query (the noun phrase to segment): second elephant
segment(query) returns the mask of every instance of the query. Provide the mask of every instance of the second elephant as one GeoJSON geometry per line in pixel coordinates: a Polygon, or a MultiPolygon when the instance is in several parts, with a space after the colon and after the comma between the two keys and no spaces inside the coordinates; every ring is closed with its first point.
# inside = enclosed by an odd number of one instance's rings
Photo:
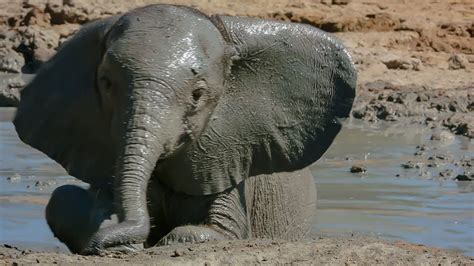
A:
{"type": "Polygon", "coordinates": [[[88,191],[72,186],[60,187],[54,192],[47,209],[47,221],[55,235],[75,253],[94,254],[113,247],[129,248],[131,244],[148,244],[256,237],[297,239],[304,235],[316,200],[314,183],[307,167],[321,157],[342,127],[337,119],[348,116],[355,95],[356,73],[348,53],[338,41],[312,26],[240,17],[218,16],[209,17],[191,8],[168,5],[154,5],[134,10],[122,15],[94,22],[84,27],[43,67],[35,78],[22,92],[20,105],[14,123],[21,139],[63,165],[70,174],[90,184],[88,191]]]}

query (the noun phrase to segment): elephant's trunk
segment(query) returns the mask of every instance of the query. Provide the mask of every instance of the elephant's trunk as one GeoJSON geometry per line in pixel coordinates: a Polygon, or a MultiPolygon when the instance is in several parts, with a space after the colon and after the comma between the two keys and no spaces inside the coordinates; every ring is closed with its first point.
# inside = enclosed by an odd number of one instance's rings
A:
{"type": "Polygon", "coordinates": [[[167,129],[175,124],[170,121],[164,121],[169,114],[169,104],[163,93],[164,89],[136,87],[141,82],[134,82],[126,112],[122,119],[124,128],[123,138],[121,142],[114,180],[114,201],[120,224],[99,231],[97,238],[92,241],[103,245],[99,248],[105,248],[122,244],[137,243],[143,243],[147,238],[150,228],[146,194],[149,181],[157,162],[164,153],[166,144],[170,141],[161,125],[167,125],[167,129]]]}
{"type": "Polygon", "coordinates": [[[163,150],[150,143],[150,139],[145,140],[147,134],[146,129],[136,129],[132,131],[131,135],[126,141],[123,154],[119,160],[117,167],[117,173],[114,179],[114,185],[115,189],[116,201],[121,206],[117,206],[120,211],[119,218],[126,220],[135,220],[140,221],[144,218],[147,222],[149,218],[142,216],[146,214],[140,207],[146,205],[146,194],[148,181],[163,150]]]}

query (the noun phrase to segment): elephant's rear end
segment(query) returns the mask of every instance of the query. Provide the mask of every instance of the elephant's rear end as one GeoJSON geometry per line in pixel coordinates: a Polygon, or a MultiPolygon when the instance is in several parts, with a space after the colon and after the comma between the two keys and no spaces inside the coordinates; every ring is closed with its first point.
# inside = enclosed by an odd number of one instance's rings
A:
{"type": "Polygon", "coordinates": [[[316,188],[313,177],[307,167],[301,170],[293,172],[283,172],[270,175],[262,175],[253,177],[246,181],[245,185],[252,237],[257,238],[270,238],[275,239],[298,240],[305,236],[309,232],[316,208],[316,188]]]}

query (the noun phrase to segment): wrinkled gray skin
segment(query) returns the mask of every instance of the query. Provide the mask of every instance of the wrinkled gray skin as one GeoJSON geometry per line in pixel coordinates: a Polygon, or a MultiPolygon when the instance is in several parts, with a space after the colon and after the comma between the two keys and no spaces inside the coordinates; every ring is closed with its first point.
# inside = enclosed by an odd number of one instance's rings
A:
{"type": "Polygon", "coordinates": [[[45,153],[65,167],[70,174],[90,184],[89,191],[73,186],[62,186],[54,192],[46,210],[47,221],[55,235],[75,253],[95,254],[108,249],[132,250],[139,245],[169,244],[182,242],[259,237],[298,239],[306,233],[316,200],[315,187],[307,166],[316,161],[327,149],[340,129],[337,118],[348,116],[355,95],[356,73],[347,52],[338,41],[311,26],[239,17],[218,16],[208,17],[190,8],[166,5],[153,5],[89,24],[78,33],[44,66],[36,77],[22,92],[22,99],[14,123],[22,140],[45,153]]]}

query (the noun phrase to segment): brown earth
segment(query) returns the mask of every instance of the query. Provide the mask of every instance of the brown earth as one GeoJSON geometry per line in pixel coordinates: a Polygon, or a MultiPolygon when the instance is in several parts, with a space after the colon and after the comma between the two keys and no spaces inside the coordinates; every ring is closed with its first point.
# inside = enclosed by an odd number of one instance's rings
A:
{"type": "Polygon", "coordinates": [[[18,249],[9,246],[0,248],[0,262],[13,265],[39,263],[44,264],[122,264],[126,263],[137,264],[172,265],[247,265],[264,264],[273,265],[277,264],[318,265],[345,265],[354,264],[371,265],[375,264],[380,265],[474,265],[474,258],[465,257],[456,253],[429,247],[401,242],[389,242],[375,238],[371,238],[360,236],[349,236],[342,238],[319,238],[295,242],[288,242],[268,240],[249,240],[214,242],[190,245],[156,247],[134,254],[107,253],[100,256],[84,256],[53,253],[41,253],[18,249]]]}
{"type": "MultiPolygon", "coordinates": [[[[0,0],[0,72],[13,73],[33,73],[56,52],[57,48],[83,24],[97,19],[126,11],[132,8],[158,2],[190,5],[210,14],[222,14],[260,17],[270,19],[307,23],[333,33],[347,46],[352,55],[358,71],[358,95],[352,113],[353,117],[373,122],[383,120],[395,122],[399,121],[422,124],[436,132],[450,132],[474,138],[474,1],[470,0],[281,0],[268,1],[248,0],[181,0],[169,1],[147,0],[118,1],[110,0],[0,0]]],[[[392,243],[373,238],[359,237],[327,238],[297,242],[275,242],[262,240],[212,243],[189,246],[153,248],[134,255],[110,254],[100,257],[85,257],[65,254],[39,253],[8,247],[0,248],[0,264],[31,263],[123,263],[238,264],[280,263],[315,264],[439,264],[474,265],[474,259],[450,252],[401,242],[392,243]]],[[[25,84],[16,78],[0,84],[0,106],[16,106],[19,101],[18,91],[25,84]]]]}
{"type": "MultiPolygon", "coordinates": [[[[272,2],[252,0],[233,1],[229,0],[144,0],[122,1],[102,0],[98,1],[84,0],[0,0],[4,7],[0,12],[0,71],[15,73],[33,73],[55,53],[56,49],[84,23],[129,10],[134,7],[160,2],[189,5],[198,8],[208,14],[226,14],[307,23],[333,33],[342,40],[351,52],[359,73],[358,96],[354,106],[353,117],[375,122],[379,120],[396,121],[407,118],[432,128],[444,127],[456,134],[474,137],[474,15],[474,0],[406,0],[400,1],[382,0],[277,0],[272,2]]],[[[18,104],[19,98],[17,91],[23,84],[15,82],[0,86],[0,105],[14,106],[18,104]]]]}

